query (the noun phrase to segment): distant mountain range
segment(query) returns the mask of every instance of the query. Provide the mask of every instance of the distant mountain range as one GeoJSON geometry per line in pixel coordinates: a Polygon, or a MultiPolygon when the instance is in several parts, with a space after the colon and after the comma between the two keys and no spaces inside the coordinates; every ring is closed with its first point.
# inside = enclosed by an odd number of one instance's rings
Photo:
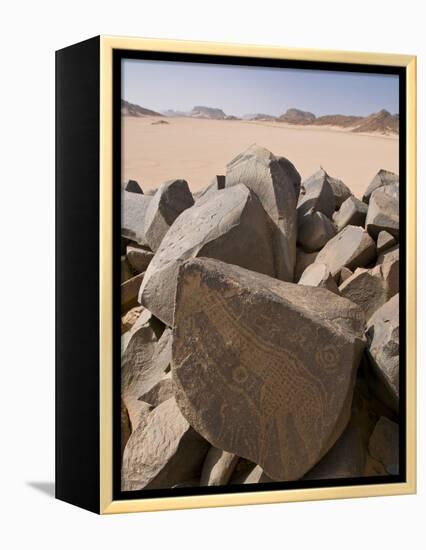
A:
{"type": "Polygon", "coordinates": [[[399,115],[397,114],[392,115],[384,109],[376,113],[364,118],[352,131],[357,132],[374,132],[379,131],[385,133],[399,133],[399,115]]]}
{"type": "Polygon", "coordinates": [[[195,106],[190,112],[176,111],[170,109],[160,113],[123,100],[121,111],[123,116],[139,117],[144,116],[186,117],[219,120],[236,120],[271,121],[297,125],[330,126],[346,128],[353,132],[363,132],[387,134],[399,134],[399,115],[391,113],[384,109],[368,116],[328,115],[317,117],[314,113],[290,107],[283,115],[275,116],[263,113],[258,113],[245,115],[241,118],[231,115],[227,115],[222,109],[203,106],[195,106]]]}
{"type": "Polygon", "coordinates": [[[328,115],[317,117],[312,113],[295,109],[288,109],[286,113],[277,118],[276,120],[292,124],[322,126],[333,126],[347,128],[354,132],[376,132],[384,134],[395,133],[399,133],[399,115],[391,113],[384,109],[378,112],[365,117],[360,116],[336,115],[328,115]]]}

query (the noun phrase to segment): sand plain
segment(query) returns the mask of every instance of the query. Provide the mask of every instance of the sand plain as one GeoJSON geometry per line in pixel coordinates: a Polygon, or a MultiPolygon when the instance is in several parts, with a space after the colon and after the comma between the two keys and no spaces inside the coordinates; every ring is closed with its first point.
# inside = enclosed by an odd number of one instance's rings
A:
{"type": "Polygon", "coordinates": [[[153,124],[160,119],[153,117],[122,117],[122,139],[123,143],[122,170],[122,180],[136,179],[145,191],[155,188],[163,181],[174,178],[186,179],[192,191],[197,191],[208,185],[215,174],[226,174],[226,163],[253,143],[266,147],[275,154],[285,156],[296,166],[303,179],[309,176],[321,166],[332,176],[342,179],[356,196],[360,197],[380,167],[398,173],[399,145],[398,136],[359,134],[338,128],[297,126],[267,121],[221,120],[186,118],[163,118],[169,124],[153,124]]]}

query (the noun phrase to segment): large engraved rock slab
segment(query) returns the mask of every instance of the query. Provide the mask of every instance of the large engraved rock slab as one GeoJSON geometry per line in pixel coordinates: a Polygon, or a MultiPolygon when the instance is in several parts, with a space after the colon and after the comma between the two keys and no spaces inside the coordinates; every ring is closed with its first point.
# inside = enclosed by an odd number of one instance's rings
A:
{"type": "Polygon", "coordinates": [[[139,301],[167,325],[172,326],[176,283],[179,266],[184,260],[198,256],[212,257],[271,275],[275,275],[274,259],[271,242],[271,223],[257,198],[245,185],[238,185],[227,189],[223,189],[212,196],[210,200],[195,205],[183,212],[171,227],[145,273],[143,282],[139,294],[139,301]]]}
{"type": "Polygon", "coordinates": [[[253,145],[232,160],[227,166],[226,181],[226,188],[243,183],[256,194],[274,225],[273,243],[276,265],[277,277],[282,280],[293,281],[293,277],[296,253],[297,219],[296,206],[300,188],[301,178],[293,164],[285,158],[273,155],[268,149],[253,145]]]}
{"type": "Polygon", "coordinates": [[[214,446],[248,459],[261,466],[268,476],[276,480],[298,479],[319,461],[344,430],[349,418],[354,378],[363,347],[364,316],[358,306],[324,289],[287,283],[231,265],[208,259],[195,259],[184,264],[180,272],[176,298],[176,312],[172,351],[172,371],[176,400],[182,412],[194,429],[214,446]]]}

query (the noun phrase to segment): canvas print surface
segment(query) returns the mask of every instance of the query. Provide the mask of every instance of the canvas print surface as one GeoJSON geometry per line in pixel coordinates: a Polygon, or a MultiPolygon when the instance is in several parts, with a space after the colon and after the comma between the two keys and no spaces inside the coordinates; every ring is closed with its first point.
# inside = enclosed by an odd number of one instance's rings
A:
{"type": "Polygon", "coordinates": [[[400,369],[399,329],[400,316],[399,229],[399,76],[390,74],[133,59],[121,61],[121,429],[121,491],[222,487],[229,491],[243,486],[262,487],[288,482],[364,482],[379,476],[391,480],[401,474],[399,433],[402,413],[399,401],[400,369]]]}

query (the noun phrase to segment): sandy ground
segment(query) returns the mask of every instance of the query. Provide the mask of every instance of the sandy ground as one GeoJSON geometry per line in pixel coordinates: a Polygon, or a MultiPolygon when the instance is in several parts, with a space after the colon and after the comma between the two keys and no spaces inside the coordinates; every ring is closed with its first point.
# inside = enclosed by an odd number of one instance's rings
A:
{"type": "Polygon", "coordinates": [[[123,117],[123,164],[122,168],[123,180],[136,179],[144,190],[155,188],[163,181],[174,178],[182,178],[187,180],[192,191],[197,191],[207,185],[215,174],[225,174],[227,163],[254,142],[269,149],[275,154],[287,157],[296,167],[304,179],[321,166],[331,175],[342,179],[351,189],[354,194],[360,197],[377,171],[382,168],[398,173],[398,137],[358,134],[339,129],[311,127],[298,127],[271,122],[245,121],[228,121],[182,118],[165,118],[170,124],[151,124],[159,119],[148,117],[140,118],[123,117]]]}

